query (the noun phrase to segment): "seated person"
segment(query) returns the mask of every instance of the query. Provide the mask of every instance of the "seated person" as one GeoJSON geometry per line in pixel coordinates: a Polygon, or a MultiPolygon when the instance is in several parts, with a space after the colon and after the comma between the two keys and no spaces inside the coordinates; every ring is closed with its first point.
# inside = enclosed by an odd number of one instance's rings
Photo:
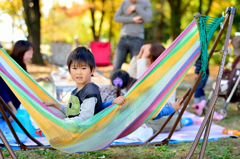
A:
{"type": "MultiPolygon", "coordinates": [[[[20,40],[15,43],[10,56],[14,60],[27,72],[27,64],[31,59],[33,55],[34,47],[30,42],[24,40],[20,40]]],[[[0,95],[7,104],[14,114],[18,113],[17,112],[18,107],[19,108],[21,103],[8,86],[2,78],[0,76],[0,87],[1,85],[0,91],[0,95]]],[[[39,77],[34,79],[38,82],[45,80],[46,81],[51,81],[51,78],[49,77],[39,77]]],[[[12,118],[6,110],[6,113],[10,120],[14,120],[12,118]]],[[[0,119],[2,116],[1,111],[0,113],[0,119]]]]}
{"type": "MultiPolygon", "coordinates": [[[[123,91],[121,92],[122,89],[126,89],[127,92],[137,80],[133,78],[129,76],[129,75],[126,71],[122,70],[116,70],[111,76],[111,80],[112,84],[115,89],[111,92],[115,95],[111,97],[113,98],[122,97],[120,96],[123,91]]],[[[170,115],[176,111],[177,111],[181,108],[182,104],[181,105],[182,99],[180,100],[181,99],[178,100],[172,104],[171,103],[165,104],[165,105],[158,115],[152,120],[155,120],[160,119],[161,117],[170,115]]],[[[106,91],[107,88],[110,88],[108,87],[104,87],[106,88],[102,91],[106,91]]],[[[108,95],[108,100],[110,100],[109,96],[108,95]]]]}
{"type": "MultiPolygon", "coordinates": [[[[93,76],[95,69],[95,62],[93,54],[87,48],[83,47],[78,47],[70,53],[67,62],[68,67],[70,74],[72,78],[76,83],[77,87],[71,94],[71,96],[68,102],[68,106],[66,108],[65,106],[53,101],[44,101],[43,103],[47,106],[54,112],[61,117],[66,117],[65,121],[66,120],[77,120],[84,121],[90,118],[99,112],[104,109],[101,98],[99,88],[97,85],[91,82],[91,76],[93,76]]],[[[125,101],[125,97],[121,97],[114,100],[109,104],[120,104],[125,101]]]]}
{"type": "Polygon", "coordinates": [[[137,80],[137,79],[130,77],[130,75],[125,71],[119,69],[114,72],[113,73],[110,78],[112,85],[109,85],[102,87],[100,93],[101,93],[102,101],[108,101],[116,98],[120,96],[123,96],[131,87],[137,80]]]}
{"type": "MultiPolygon", "coordinates": [[[[131,77],[137,79],[141,77],[142,75],[150,66],[165,50],[165,47],[160,44],[146,44],[142,46],[140,51],[138,55],[133,57],[129,65],[128,72],[131,77]]],[[[174,91],[167,102],[173,104],[175,101],[176,91],[174,91]]]]}

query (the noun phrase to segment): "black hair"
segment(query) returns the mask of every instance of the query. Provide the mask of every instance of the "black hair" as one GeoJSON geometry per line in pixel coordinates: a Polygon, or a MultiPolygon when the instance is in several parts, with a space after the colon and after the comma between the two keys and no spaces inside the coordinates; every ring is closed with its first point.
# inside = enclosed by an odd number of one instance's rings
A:
{"type": "Polygon", "coordinates": [[[152,44],[150,50],[149,49],[150,53],[151,57],[150,55],[151,63],[152,63],[164,52],[165,48],[163,45],[159,44],[152,44]]]}
{"type": "Polygon", "coordinates": [[[29,42],[24,40],[20,40],[16,42],[13,48],[12,52],[10,56],[26,71],[27,71],[26,65],[23,60],[23,59],[25,52],[27,52],[31,47],[34,51],[34,48],[32,44],[32,43],[29,42]]]}
{"type": "Polygon", "coordinates": [[[90,67],[91,71],[96,67],[95,64],[95,60],[93,55],[90,50],[83,46],[79,47],[78,47],[69,54],[67,62],[68,68],[70,73],[70,67],[72,63],[77,63],[79,66],[79,64],[84,63],[88,65],[90,67]]]}
{"type": "Polygon", "coordinates": [[[122,89],[127,88],[127,91],[135,82],[137,80],[131,77],[130,76],[126,71],[122,70],[118,69],[120,70],[116,70],[111,76],[111,81],[113,85],[117,87],[117,97],[120,96],[121,90],[122,89]],[[117,82],[114,81],[118,79],[121,80],[120,85],[119,82],[115,83],[117,82]]]}

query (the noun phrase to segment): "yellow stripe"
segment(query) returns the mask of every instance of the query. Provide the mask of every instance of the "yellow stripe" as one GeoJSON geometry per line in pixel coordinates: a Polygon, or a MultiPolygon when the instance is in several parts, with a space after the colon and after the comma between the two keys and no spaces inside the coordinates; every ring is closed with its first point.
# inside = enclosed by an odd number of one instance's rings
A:
{"type": "Polygon", "coordinates": [[[53,101],[51,97],[50,97],[37,85],[32,81],[30,75],[29,77],[24,74],[12,61],[1,49],[0,55],[1,53],[1,56],[15,72],[28,86],[34,93],[38,95],[39,98],[43,101],[53,101]]]}
{"type": "MultiPolygon", "coordinates": [[[[148,85],[150,82],[153,82],[153,81],[150,80],[155,79],[156,79],[154,82],[156,81],[157,81],[157,80],[156,76],[155,78],[156,74],[160,76],[158,77],[163,77],[168,71],[168,70],[164,68],[169,68],[169,66],[172,66],[177,63],[177,62],[180,58],[181,57],[188,51],[186,48],[190,48],[199,38],[199,34],[197,31],[190,40],[186,43],[184,47],[180,47],[182,48],[180,49],[170,58],[165,62],[163,63],[161,67],[160,67],[155,71],[156,73],[150,75],[149,78],[148,84],[146,84],[146,82],[143,83],[146,85],[148,85]]],[[[154,118],[159,112],[163,105],[158,108],[158,111],[155,112],[152,118],[154,118]]],[[[166,98],[163,103],[164,104],[167,100],[166,98]]],[[[178,86],[174,87],[174,90],[176,87],[178,86]]],[[[142,87],[144,86],[139,86],[142,87]]]]}

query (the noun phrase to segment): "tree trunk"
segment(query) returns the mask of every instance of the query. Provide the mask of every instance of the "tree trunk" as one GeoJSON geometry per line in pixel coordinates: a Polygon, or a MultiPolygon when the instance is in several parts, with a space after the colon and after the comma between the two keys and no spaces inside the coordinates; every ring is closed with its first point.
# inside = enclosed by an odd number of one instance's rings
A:
{"type": "Polygon", "coordinates": [[[159,10],[160,14],[160,18],[157,28],[157,43],[161,43],[164,42],[164,29],[163,29],[165,25],[166,25],[164,21],[165,17],[164,13],[163,12],[164,0],[160,0],[160,2],[161,6],[159,10]]]}
{"type": "Polygon", "coordinates": [[[34,46],[34,52],[33,56],[32,61],[34,64],[38,64],[42,65],[43,64],[43,60],[40,51],[40,26],[41,28],[40,21],[41,16],[40,11],[39,0],[22,0],[23,3],[25,16],[24,15],[25,20],[28,30],[28,39],[34,46]]]}
{"type": "Polygon", "coordinates": [[[199,13],[202,14],[202,0],[199,0],[199,13]]]}
{"type": "Polygon", "coordinates": [[[95,19],[95,6],[91,6],[90,9],[91,14],[92,24],[91,28],[94,41],[99,41],[99,37],[96,35],[95,24],[96,24],[95,19]]]}
{"type": "Polygon", "coordinates": [[[113,24],[113,16],[115,12],[114,7],[114,0],[111,0],[111,8],[110,17],[109,24],[110,22],[109,27],[109,40],[110,42],[113,34],[112,28],[113,24]]]}
{"type": "Polygon", "coordinates": [[[213,0],[209,0],[209,2],[206,12],[205,11],[204,15],[208,15],[211,9],[212,4],[213,0]]]}
{"type": "Polygon", "coordinates": [[[92,3],[90,7],[90,10],[91,14],[92,24],[91,28],[93,36],[94,41],[99,41],[99,39],[101,32],[103,22],[104,18],[104,14],[105,14],[104,8],[105,0],[102,0],[102,11],[101,9],[102,16],[100,20],[99,27],[99,29],[97,33],[95,26],[96,27],[95,11],[96,8],[94,2],[96,1],[94,0],[91,1],[92,3]]]}
{"type": "Polygon", "coordinates": [[[180,10],[181,4],[181,0],[168,0],[171,8],[171,18],[170,20],[171,36],[174,40],[181,32],[180,25],[181,27],[181,21],[180,21],[182,16],[181,9],[180,10]]]}

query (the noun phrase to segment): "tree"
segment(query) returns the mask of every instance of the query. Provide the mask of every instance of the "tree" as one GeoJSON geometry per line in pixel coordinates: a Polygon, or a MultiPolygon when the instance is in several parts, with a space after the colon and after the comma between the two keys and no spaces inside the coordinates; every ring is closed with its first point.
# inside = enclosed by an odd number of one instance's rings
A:
{"type": "Polygon", "coordinates": [[[101,12],[101,17],[100,22],[98,27],[98,31],[97,32],[96,19],[95,15],[97,8],[97,4],[95,0],[90,0],[90,2],[88,3],[90,3],[89,7],[91,15],[92,23],[92,24],[91,28],[94,41],[99,41],[99,39],[101,32],[103,22],[104,18],[105,11],[104,10],[105,0],[101,0],[101,9],[98,10],[101,12]]]}
{"type": "MultiPolygon", "coordinates": [[[[0,11],[1,9],[2,13],[5,13],[12,17],[13,22],[12,20],[12,29],[17,28],[21,30],[25,33],[27,33],[27,29],[26,31],[23,26],[25,24],[23,18],[23,10],[24,10],[22,6],[22,1],[20,0],[16,0],[12,1],[2,1],[0,4],[0,11]]],[[[12,42],[13,44],[13,40],[12,38],[12,42]]]]}
{"type": "Polygon", "coordinates": [[[168,0],[171,10],[170,29],[171,27],[171,36],[174,40],[181,32],[181,19],[183,15],[186,11],[186,9],[189,5],[191,1],[192,0],[188,0],[188,1],[185,5],[182,0],[168,0]]]}
{"type": "Polygon", "coordinates": [[[41,15],[40,11],[39,0],[22,0],[23,5],[24,9],[24,17],[28,30],[28,40],[33,43],[34,47],[34,52],[32,60],[33,63],[38,64],[43,64],[43,60],[40,51],[40,32],[41,26],[40,21],[41,15]]]}

